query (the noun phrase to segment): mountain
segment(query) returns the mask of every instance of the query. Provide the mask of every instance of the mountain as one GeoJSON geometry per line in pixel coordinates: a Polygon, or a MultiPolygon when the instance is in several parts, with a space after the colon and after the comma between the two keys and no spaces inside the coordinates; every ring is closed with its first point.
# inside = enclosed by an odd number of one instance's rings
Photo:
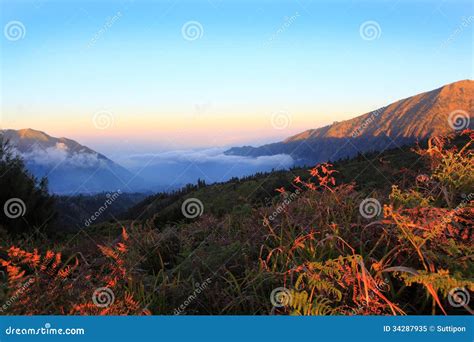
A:
{"type": "Polygon", "coordinates": [[[133,191],[143,186],[141,179],[134,176],[131,172],[99,153],[70,139],[52,137],[43,132],[31,129],[12,130],[8,129],[0,131],[1,135],[10,142],[14,149],[24,160],[29,171],[38,178],[47,177],[49,182],[49,191],[59,194],[84,193],[92,193],[121,190],[123,192],[133,191]]]}
{"type": "Polygon", "coordinates": [[[474,80],[463,80],[420,94],[401,100],[355,118],[316,129],[311,129],[288,138],[281,142],[255,147],[248,146],[231,148],[224,153],[228,155],[241,155],[254,157],[279,154],[289,154],[300,164],[314,163],[326,160],[335,160],[355,155],[361,152],[383,150],[407,144],[434,135],[442,135],[458,129],[472,128],[474,124],[472,119],[474,104],[474,80]]]}
{"type": "MultiPolygon", "coordinates": [[[[296,167],[289,170],[278,170],[270,172],[258,173],[251,176],[240,178],[234,178],[228,181],[209,184],[188,185],[180,190],[168,193],[158,193],[150,196],[133,206],[125,213],[116,217],[125,220],[134,220],[138,218],[144,221],[151,219],[155,227],[162,227],[173,222],[177,222],[183,219],[181,208],[184,201],[189,198],[198,198],[204,205],[204,213],[220,216],[229,214],[246,213],[257,207],[269,205],[275,198],[280,196],[276,188],[294,189],[294,179],[298,177],[305,181],[308,176],[308,167],[296,167]]],[[[369,194],[375,191],[381,193],[390,193],[392,186],[392,182],[403,182],[408,175],[400,170],[410,170],[409,173],[415,176],[419,173],[427,173],[426,164],[414,150],[415,145],[408,145],[401,148],[388,149],[382,152],[367,153],[361,156],[335,162],[334,167],[338,172],[335,176],[338,184],[345,183],[354,183],[357,189],[369,194]]],[[[452,142],[452,146],[463,147],[468,141],[467,136],[457,135],[452,142]]],[[[418,146],[426,148],[427,140],[422,140],[418,146]]]]}

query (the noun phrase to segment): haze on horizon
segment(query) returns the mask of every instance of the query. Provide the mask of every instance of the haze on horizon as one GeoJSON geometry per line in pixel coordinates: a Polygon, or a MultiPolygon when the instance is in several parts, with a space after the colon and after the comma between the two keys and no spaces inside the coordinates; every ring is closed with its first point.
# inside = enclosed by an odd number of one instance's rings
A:
{"type": "Polygon", "coordinates": [[[65,136],[106,154],[166,151],[179,149],[256,144],[279,140],[304,130],[351,118],[397,100],[459,80],[473,78],[472,52],[473,8],[471,1],[457,0],[447,4],[442,1],[366,1],[315,2],[311,1],[247,2],[201,1],[153,2],[149,1],[47,2],[38,1],[2,2],[1,24],[4,28],[14,20],[24,24],[23,38],[11,40],[4,34],[1,41],[1,128],[33,128],[58,137],[65,136]],[[375,39],[362,29],[368,22],[375,31],[375,39]]]}

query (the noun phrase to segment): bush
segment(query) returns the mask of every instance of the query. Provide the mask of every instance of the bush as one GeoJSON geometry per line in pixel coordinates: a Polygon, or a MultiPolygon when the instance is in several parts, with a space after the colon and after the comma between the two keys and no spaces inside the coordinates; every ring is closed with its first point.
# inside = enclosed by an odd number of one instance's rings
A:
{"type": "Polygon", "coordinates": [[[47,181],[45,178],[38,180],[28,172],[22,159],[14,153],[12,146],[0,136],[0,214],[0,226],[4,226],[10,234],[17,234],[35,232],[36,230],[43,231],[47,230],[48,224],[55,218],[55,212],[53,207],[54,203],[53,197],[48,194],[47,187],[47,181]]]}
{"type": "Polygon", "coordinates": [[[367,196],[354,185],[336,182],[337,173],[329,163],[321,164],[311,169],[308,177],[296,176],[291,183],[295,190],[286,190],[287,184],[275,190],[281,194],[266,207],[248,206],[236,207],[221,217],[212,212],[195,219],[155,228],[152,217],[147,223],[121,223],[127,226],[117,240],[118,226],[91,227],[78,246],[60,245],[50,250],[33,240],[29,247],[16,248],[10,241],[0,240],[0,276],[4,283],[0,288],[0,299],[14,298],[7,312],[11,314],[177,314],[269,314],[322,315],[474,314],[467,300],[474,290],[474,251],[472,230],[474,219],[472,183],[474,179],[472,146],[473,134],[462,149],[448,148],[449,140],[432,138],[427,149],[417,151],[428,164],[428,169],[413,169],[414,173],[396,182],[387,182],[394,187],[367,196]],[[94,295],[99,288],[116,296],[109,306],[103,307],[94,302],[94,295]],[[360,209],[363,202],[378,206],[373,211],[360,209]]]}

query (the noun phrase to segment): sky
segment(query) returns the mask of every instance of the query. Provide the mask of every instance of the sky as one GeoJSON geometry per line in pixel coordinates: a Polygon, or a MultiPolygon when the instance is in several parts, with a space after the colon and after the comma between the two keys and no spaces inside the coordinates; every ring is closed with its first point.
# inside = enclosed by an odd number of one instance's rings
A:
{"type": "Polygon", "coordinates": [[[450,0],[305,1],[251,0],[141,1],[87,1],[1,0],[1,42],[1,128],[33,128],[57,137],[68,137],[106,154],[143,153],[190,148],[254,145],[280,140],[304,130],[351,118],[403,98],[460,80],[473,78],[473,39],[474,13],[472,1],[450,0]]]}

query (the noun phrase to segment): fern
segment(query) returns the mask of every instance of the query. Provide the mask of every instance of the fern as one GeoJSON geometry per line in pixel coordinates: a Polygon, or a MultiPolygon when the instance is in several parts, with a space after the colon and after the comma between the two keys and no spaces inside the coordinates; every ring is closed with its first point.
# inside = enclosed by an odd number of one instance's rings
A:
{"type": "Polygon", "coordinates": [[[290,298],[289,306],[292,315],[331,315],[336,313],[336,309],[331,306],[333,303],[331,300],[323,296],[315,296],[311,298],[307,291],[300,291],[292,290],[290,298]]]}

